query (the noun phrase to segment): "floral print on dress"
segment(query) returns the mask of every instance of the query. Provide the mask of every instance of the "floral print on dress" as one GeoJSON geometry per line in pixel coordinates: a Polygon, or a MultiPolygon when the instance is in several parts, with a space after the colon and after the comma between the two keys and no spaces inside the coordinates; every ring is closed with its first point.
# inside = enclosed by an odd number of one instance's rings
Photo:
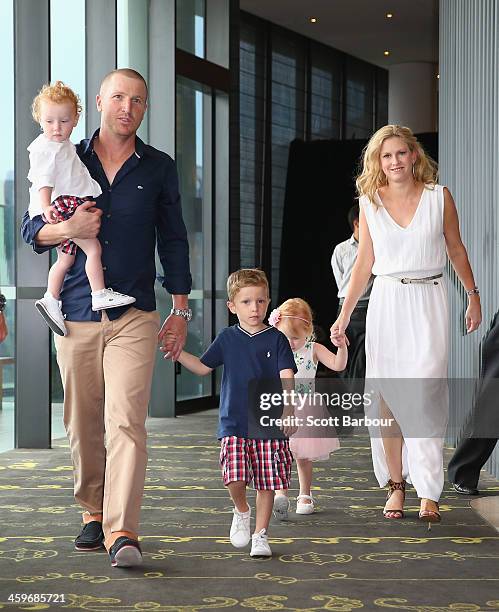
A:
{"type": "Polygon", "coordinates": [[[297,351],[293,352],[295,361],[298,371],[295,377],[297,381],[295,388],[298,393],[312,393],[314,390],[314,380],[318,364],[313,361],[313,343],[311,340],[307,340],[302,348],[297,351]]]}

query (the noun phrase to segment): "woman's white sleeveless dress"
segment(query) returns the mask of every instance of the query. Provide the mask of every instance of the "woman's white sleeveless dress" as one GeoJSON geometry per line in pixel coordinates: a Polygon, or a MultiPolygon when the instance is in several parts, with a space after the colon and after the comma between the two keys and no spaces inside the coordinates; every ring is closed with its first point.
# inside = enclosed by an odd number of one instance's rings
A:
{"type": "MultiPolygon", "coordinates": [[[[376,275],[370,299],[366,322],[366,391],[372,395],[371,405],[365,407],[366,417],[378,418],[383,415],[380,410],[382,398],[397,421],[404,438],[402,456],[404,478],[413,484],[419,496],[438,501],[443,487],[443,440],[448,419],[448,394],[446,381],[448,360],[448,310],[446,286],[443,277],[427,284],[403,284],[398,278],[423,278],[443,273],[446,262],[446,252],[443,228],[444,195],[442,185],[425,187],[413,218],[406,228],[399,226],[384,208],[378,196],[376,201],[382,205],[377,208],[364,196],[359,199],[365,215],[373,245],[375,261],[372,273],[376,275]]],[[[390,477],[385,457],[383,444],[379,427],[370,427],[371,443],[374,472],[381,487],[385,486],[390,477]]]]}

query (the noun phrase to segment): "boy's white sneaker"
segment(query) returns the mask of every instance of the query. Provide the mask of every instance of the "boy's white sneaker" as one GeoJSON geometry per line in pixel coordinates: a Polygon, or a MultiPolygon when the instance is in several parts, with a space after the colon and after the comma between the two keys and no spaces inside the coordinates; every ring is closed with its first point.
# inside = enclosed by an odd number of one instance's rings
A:
{"type": "Polygon", "coordinates": [[[135,302],[136,298],[116,292],[111,289],[104,289],[99,292],[92,293],[92,310],[97,311],[128,305],[135,302]]]}
{"type": "Polygon", "coordinates": [[[254,533],[252,536],[252,545],[251,549],[250,556],[255,557],[268,557],[272,556],[272,552],[269,545],[268,541],[268,537],[265,529],[261,529],[258,533],[254,533]]]}
{"type": "Polygon", "coordinates": [[[249,542],[251,538],[251,529],[250,525],[251,511],[250,507],[247,512],[241,513],[234,507],[233,514],[234,512],[230,533],[230,539],[231,543],[234,547],[239,548],[246,546],[249,542]]]}
{"type": "Polygon", "coordinates": [[[61,302],[56,299],[48,292],[46,292],[43,298],[35,302],[35,306],[38,311],[52,331],[56,334],[62,336],[67,336],[67,330],[65,326],[64,317],[61,308],[61,302]]]}
{"type": "Polygon", "coordinates": [[[275,495],[273,505],[273,514],[276,519],[284,521],[288,519],[288,513],[290,508],[290,504],[289,500],[287,496],[281,495],[275,495]]]}

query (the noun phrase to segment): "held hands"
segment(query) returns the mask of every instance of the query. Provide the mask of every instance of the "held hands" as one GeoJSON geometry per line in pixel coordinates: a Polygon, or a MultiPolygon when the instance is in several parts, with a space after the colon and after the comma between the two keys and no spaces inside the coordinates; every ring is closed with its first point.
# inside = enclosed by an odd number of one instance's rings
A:
{"type": "Polygon", "coordinates": [[[165,353],[164,359],[170,359],[173,361],[177,361],[185,345],[187,334],[187,321],[182,317],[176,315],[170,314],[165,320],[158,334],[158,341],[160,344],[160,350],[165,353]]]}
{"type": "Polygon", "coordinates": [[[478,296],[471,296],[468,305],[465,315],[466,330],[468,334],[476,330],[480,326],[482,318],[480,301],[478,296]]]}
{"type": "MultiPolygon", "coordinates": [[[[298,427],[294,425],[281,425],[280,428],[283,432],[285,436],[290,437],[297,431],[298,427]]],[[[294,408],[291,406],[285,406],[282,413],[281,419],[283,420],[287,418],[287,417],[291,417],[290,420],[291,421],[294,414],[294,408]]]]}
{"type": "Polygon", "coordinates": [[[349,343],[345,335],[345,331],[349,324],[349,318],[345,317],[345,316],[340,314],[340,315],[330,329],[330,337],[331,341],[336,347],[347,346],[349,343]]]}

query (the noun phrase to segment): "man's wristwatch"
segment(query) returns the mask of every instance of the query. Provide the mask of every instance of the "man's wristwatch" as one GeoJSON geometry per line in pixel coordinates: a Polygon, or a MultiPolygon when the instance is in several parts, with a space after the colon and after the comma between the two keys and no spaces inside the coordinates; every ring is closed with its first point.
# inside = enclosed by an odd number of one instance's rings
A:
{"type": "Polygon", "coordinates": [[[466,291],[466,292],[468,296],[475,295],[479,295],[479,291],[478,287],[475,286],[475,287],[471,289],[466,291]]]}
{"type": "Polygon", "coordinates": [[[170,314],[172,314],[184,318],[187,322],[191,321],[192,317],[192,311],[190,308],[184,309],[171,308],[170,314]]]}
{"type": "Polygon", "coordinates": [[[2,294],[0,294],[0,313],[4,311],[6,304],[6,299],[4,295],[2,294]]]}

